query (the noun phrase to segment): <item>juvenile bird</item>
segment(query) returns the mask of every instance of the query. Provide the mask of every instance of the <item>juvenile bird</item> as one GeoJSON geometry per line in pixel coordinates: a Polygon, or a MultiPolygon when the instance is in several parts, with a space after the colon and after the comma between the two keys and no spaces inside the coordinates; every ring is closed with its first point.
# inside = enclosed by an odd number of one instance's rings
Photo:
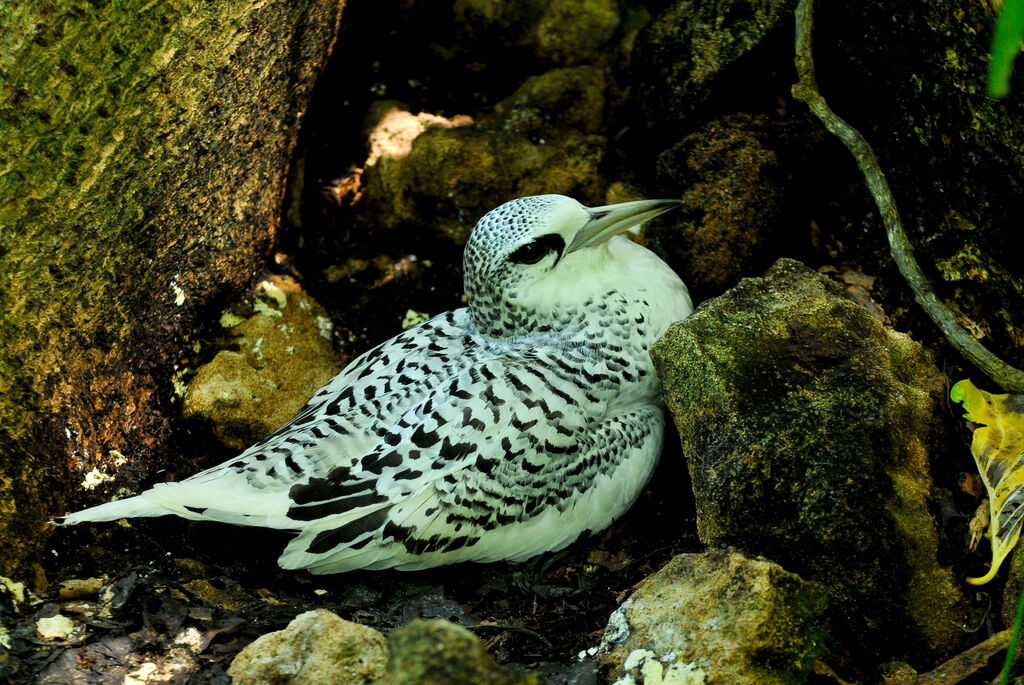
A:
{"type": "Polygon", "coordinates": [[[649,200],[589,208],[558,194],[513,199],[488,213],[475,225],[464,251],[464,285],[469,307],[446,312],[367,351],[318,391],[292,421],[236,458],[179,482],[159,484],[139,495],[87,509],[56,520],[62,524],[164,515],[297,531],[279,559],[281,567],[326,573],[394,567],[409,570],[465,561],[521,560],[567,546],[585,532],[603,530],[630,507],[653,472],[662,447],[664,419],[660,388],[648,350],[672,323],[691,314],[692,303],[681,279],[648,249],[617,235],[679,204],[674,200],[649,200]]]}

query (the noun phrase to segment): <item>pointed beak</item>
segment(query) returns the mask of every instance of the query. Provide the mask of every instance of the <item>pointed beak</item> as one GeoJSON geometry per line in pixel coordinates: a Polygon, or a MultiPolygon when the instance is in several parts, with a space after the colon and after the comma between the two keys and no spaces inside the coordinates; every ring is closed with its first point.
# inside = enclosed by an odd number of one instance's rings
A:
{"type": "Polygon", "coordinates": [[[682,200],[668,199],[657,199],[621,203],[586,209],[591,215],[590,220],[581,228],[565,252],[569,253],[590,246],[597,245],[620,233],[640,225],[648,220],[680,205],[682,200]]]}

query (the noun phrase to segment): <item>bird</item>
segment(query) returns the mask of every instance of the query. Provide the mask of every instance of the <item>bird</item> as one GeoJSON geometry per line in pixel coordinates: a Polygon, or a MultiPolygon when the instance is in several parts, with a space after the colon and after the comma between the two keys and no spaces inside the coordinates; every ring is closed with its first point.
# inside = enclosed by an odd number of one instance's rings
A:
{"type": "Polygon", "coordinates": [[[584,534],[602,531],[622,515],[639,496],[658,462],[665,433],[665,416],[660,384],[648,349],[669,327],[694,311],[688,291],[680,277],[653,252],[619,234],[681,204],[679,200],[640,200],[590,208],[564,195],[549,194],[515,198],[486,213],[471,231],[463,252],[466,306],[436,316],[366,351],[314,394],[293,420],[236,457],[178,482],[160,483],[137,495],[55,518],[59,525],[167,515],[295,532],[278,560],[280,567],[321,574],[366,569],[414,570],[460,562],[520,561],[564,548],[584,534]]]}

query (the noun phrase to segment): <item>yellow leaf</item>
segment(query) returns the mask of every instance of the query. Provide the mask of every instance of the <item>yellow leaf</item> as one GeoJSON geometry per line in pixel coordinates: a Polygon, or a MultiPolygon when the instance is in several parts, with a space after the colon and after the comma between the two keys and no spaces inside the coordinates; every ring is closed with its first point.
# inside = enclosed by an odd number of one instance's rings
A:
{"type": "Polygon", "coordinates": [[[992,551],[992,567],[984,577],[966,579],[972,584],[985,584],[994,577],[1003,561],[1020,537],[1024,502],[1024,395],[995,395],[978,389],[968,380],[963,380],[952,386],[950,399],[963,405],[966,420],[979,424],[974,432],[971,450],[988,494],[990,510],[990,536],[992,551]]]}

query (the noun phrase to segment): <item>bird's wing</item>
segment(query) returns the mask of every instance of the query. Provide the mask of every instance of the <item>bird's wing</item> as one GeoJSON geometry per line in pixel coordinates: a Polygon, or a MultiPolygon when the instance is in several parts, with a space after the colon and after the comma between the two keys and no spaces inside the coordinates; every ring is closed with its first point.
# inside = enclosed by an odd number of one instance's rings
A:
{"type": "Polygon", "coordinates": [[[418,404],[438,386],[473,363],[479,347],[479,340],[468,334],[468,310],[462,309],[444,313],[383,343],[356,358],[341,373],[322,387],[290,422],[234,458],[179,482],[159,484],[135,497],[110,502],[62,517],[57,522],[67,524],[140,516],[178,515],[186,518],[279,528],[302,528],[287,516],[289,488],[354,464],[377,445],[408,410],[418,404]]]}
{"type": "Polygon", "coordinates": [[[381,439],[382,432],[440,383],[457,374],[478,358],[480,340],[469,334],[469,313],[465,308],[442,314],[387,341],[357,357],[340,373],[314,394],[294,419],[257,444],[252,446],[230,463],[241,460],[258,469],[252,473],[263,474],[267,470],[259,462],[280,461],[274,454],[290,453],[294,458],[305,455],[296,472],[317,476],[343,463],[346,456],[358,457],[381,439]]]}
{"type": "Polygon", "coordinates": [[[281,557],[281,566],[324,573],[363,568],[415,568],[468,559],[522,558],[568,544],[584,530],[602,527],[628,506],[650,473],[661,439],[663,423],[660,408],[653,403],[619,409],[615,396],[615,382],[606,376],[591,384],[581,372],[588,362],[582,352],[537,349],[480,361],[445,383],[403,417],[377,447],[354,464],[292,488],[289,517],[307,524],[281,557]],[[612,488],[611,479],[624,466],[638,483],[612,488]],[[574,525],[560,525],[560,515],[578,506],[590,513],[569,516],[574,525]]]}

